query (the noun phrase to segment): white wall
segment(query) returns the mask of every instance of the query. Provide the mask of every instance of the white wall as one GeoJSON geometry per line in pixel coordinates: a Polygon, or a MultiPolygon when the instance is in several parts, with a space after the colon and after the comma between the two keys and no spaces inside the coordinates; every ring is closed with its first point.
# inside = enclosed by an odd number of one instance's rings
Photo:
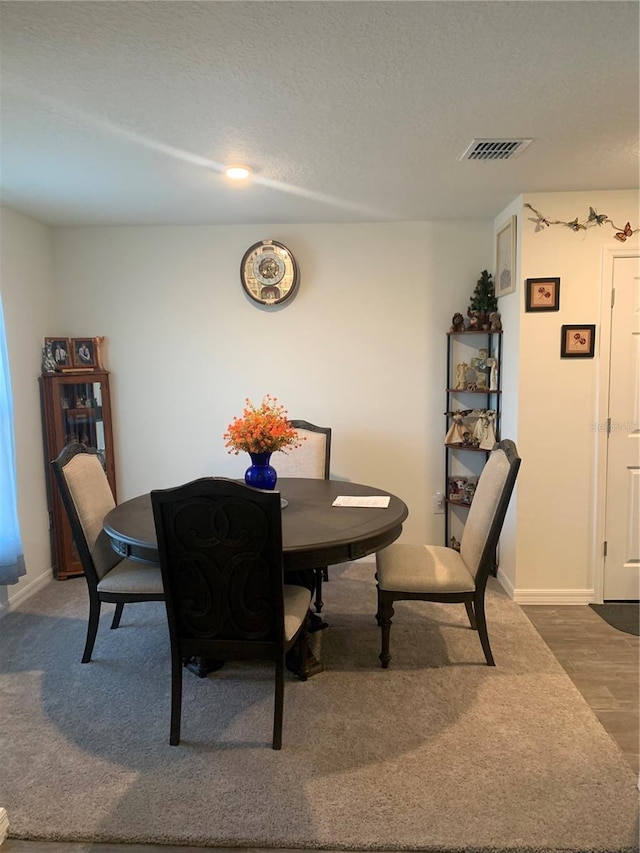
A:
{"type": "MultiPolygon", "coordinates": [[[[400,495],[410,506],[404,541],[443,541],[443,516],[432,515],[431,494],[441,489],[444,475],[445,335],[455,310],[464,313],[481,269],[494,269],[493,223],[463,222],[247,227],[66,228],[53,231],[53,277],[50,230],[16,213],[2,210],[2,287],[16,406],[19,506],[28,572],[17,586],[0,589],[0,605],[50,575],[50,562],[37,379],[42,341],[46,335],[107,336],[106,358],[112,379],[119,499],[210,473],[241,476],[248,460],[225,453],[221,435],[248,395],[257,402],[266,391],[279,396],[292,417],[302,417],[334,428],[332,477],[374,484],[400,495]],[[262,309],[245,299],[239,280],[240,259],[249,245],[268,236],[290,246],[301,267],[301,289],[292,303],[280,309],[262,309]]],[[[586,216],[590,205],[620,223],[639,224],[637,191],[525,195],[495,219],[496,228],[514,211],[518,217],[517,291],[500,299],[504,336],[502,435],[515,438],[524,461],[501,545],[502,577],[520,601],[590,600],[596,570],[590,532],[594,523],[595,431],[599,361],[559,359],[561,323],[600,323],[601,257],[605,247],[619,246],[609,225],[577,233],[557,225],[537,233],[526,200],[550,218],[565,220],[586,216]],[[561,276],[561,308],[556,314],[524,313],[524,280],[536,276],[561,276]]]]}
{"type": "Polygon", "coordinates": [[[16,585],[0,586],[0,613],[5,609],[9,601],[15,603],[51,577],[51,563],[38,380],[41,370],[41,351],[44,337],[57,334],[53,282],[52,234],[49,228],[3,207],[0,211],[0,286],[4,311],[14,400],[18,494],[18,508],[27,572],[16,585]]]}
{"type": "MultiPolygon", "coordinates": [[[[501,412],[500,437],[514,440],[520,454],[518,430],[519,370],[520,348],[520,302],[521,298],[519,284],[522,252],[521,237],[521,199],[517,199],[494,220],[495,233],[501,230],[506,223],[512,216],[516,216],[516,267],[513,271],[516,286],[514,292],[498,298],[498,306],[504,331],[501,371],[501,412]]],[[[518,484],[525,472],[521,472],[508,508],[499,545],[499,554],[500,580],[512,595],[516,584],[516,553],[518,484]]],[[[490,269],[495,269],[495,260],[490,269]]]]}
{"type": "Polygon", "coordinates": [[[411,511],[403,534],[408,541],[443,540],[443,517],[432,514],[432,493],[443,490],[446,333],[454,311],[465,310],[481,269],[491,267],[493,247],[491,222],[298,226],[63,228],[55,232],[55,275],[64,335],[107,335],[107,366],[111,370],[119,501],[156,487],[165,487],[209,474],[241,476],[248,463],[246,456],[228,456],[221,437],[234,415],[241,413],[246,395],[257,403],[267,391],[280,399],[292,416],[333,427],[331,476],[374,485],[403,497],[411,511]],[[263,309],[247,299],[240,285],[239,264],[247,247],[262,238],[278,239],[291,249],[300,265],[301,285],[293,302],[278,309],[263,309]]]}
{"type": "MultiPolygon", "coordinates": [[[[524,207],[520,217],[521,259],[519,284],[520,330],[518,444],[523,460],[518,489],[517,510],[516,601],[531,602],[563,599],[562,592],[569,592],[573,602],[593,600],[595,573],[601,571],[601,557],[594,552],[592,532],[595,524],[596,452],[599,433],[592,426],[597,421],[598,380],[603,368],[599,356],[600,341],[603,249],[621,247],[610,224],[578,232],[556,224],[536,232],[533,213],[524,207]],[[595,359],[560,359],[561,324],[592,323],[597,324],[596,353],[595,359]],[[545,313],[524,312],[524,283],[527,277],[560,277],[560,311],[545,313]]],[[[639,224],[639,195],[637,191],[530,194],[521,197],[548,219],[569,222],[577,217],[582,222],[588,215],[590,206],[623,227],[628,220],[635,229],[639,224]]],[[[624,244],[640,249],[639,235],[624,244]]]]}

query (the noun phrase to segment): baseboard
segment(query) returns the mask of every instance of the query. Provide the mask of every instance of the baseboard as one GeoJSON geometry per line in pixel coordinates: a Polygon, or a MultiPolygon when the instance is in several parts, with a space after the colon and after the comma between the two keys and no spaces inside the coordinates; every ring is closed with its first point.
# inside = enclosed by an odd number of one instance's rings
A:
{"type": "Polygon", "coordinates": [[[515,591],[513,586],[510,580],[502,571],[498,566],[497,576],[496,574],[497,579],[500,584],[504,589],[512,600],[514,599],[514,595],[515,591]]]}
{"type": "Polygon", "coordinates": [[[9,824],[6,809],[0,807],[0,844],[2,844],[7,836],[9,824]]]}
{"type": "Polygon", "coordinates": [[[596,601],[593,589],[566,589],[562,590],[556,589],[516,589],[512,597],[515,602],[522,605],[587,605],[596,601]]]}
{"type": "Polygon", "coordinates": [[[0,604],[0,619],[26,600],[53,580],[53,575],[51,571],[39,576],[26,584],[22,585],[8,601],[0,604]]]}
{"type": "Polygon", "coordinates": [[[517,589],[499,568],[497,579],[512,600],[521,605],[587,605],[596,601],[593,589],[517,589]]]}

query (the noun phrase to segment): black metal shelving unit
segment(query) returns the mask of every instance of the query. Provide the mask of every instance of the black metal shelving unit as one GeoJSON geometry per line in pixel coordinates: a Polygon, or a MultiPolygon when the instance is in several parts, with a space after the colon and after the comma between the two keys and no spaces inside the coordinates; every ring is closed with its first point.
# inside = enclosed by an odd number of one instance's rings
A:
{"type": "MultiPolygon", "coordinates": [[[[502,331],[480,330],[467,330],[460,332],[447,332],[446,412],[475,409],[495,410],[494,425],[496,440],[500,439],[502,366],[502,331]],[[489,387],[460,389],[455,387],[456,368],[458,364],[466,361],[465,355],[474,349],[487,351],[486,358],[495,358],[497,362],[497,387],[493,391],[489,387]]],[[[454,460],[458,459],[463,464],[468,463],[480,454],[484,454],[484,461],[491,450],[471,445],[457,444],[453,445],[445,444],[445,545],[452,545],[452,513],[466,513],[472,503],[459,500],[451,500],[449,496],[450,478],[455,477],[454,460]]],[[[445,414],[446,420],[445,436],[451,425],[451,417],[445,414]]],[[[465,523],[461,520],[462,528],[465,523]]]]}

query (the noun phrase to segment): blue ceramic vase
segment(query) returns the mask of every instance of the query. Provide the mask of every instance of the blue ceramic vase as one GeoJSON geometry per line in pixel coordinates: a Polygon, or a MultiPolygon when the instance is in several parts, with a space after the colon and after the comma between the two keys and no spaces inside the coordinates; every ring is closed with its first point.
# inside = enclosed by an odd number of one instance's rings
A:
{"type": "Polygon", "coordinates": [[[277,482],[277,472],[270,464],[271,451],[262,453],[249,453],[252,463],[245,473],[245,483],[256,488],[267,490],[274,490],[277,482]]]}

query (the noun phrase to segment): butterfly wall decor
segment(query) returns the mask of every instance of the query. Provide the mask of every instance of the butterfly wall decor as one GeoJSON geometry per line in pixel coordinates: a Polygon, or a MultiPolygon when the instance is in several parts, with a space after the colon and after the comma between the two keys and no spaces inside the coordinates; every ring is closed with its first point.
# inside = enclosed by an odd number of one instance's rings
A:
{"type": "Polygon", "coordinates": [[[614,235],[616,239],[622,242],[626,241],[627,237],[632,236],[635,232],[631,229],[630,222],[627,222],[624,230],[618,232],[614,235]]]}
{"type": "Polygon", "coordinates": [[[525,203],[525,207],[529,209],[534,213],[536,218],[532,220],[536,225],[536,232],[552,225],[562,225],[576,232],[584,230],[596,226],[601,226],[609,223],[616,233],[614,235],[615,239],[621,242],[625,242],[628,238],[640,232],[640,228],[633,229],[628,221],[623,229],[614,223],[606,214],[598,214],[593,207],[589,207],[589,215],[584,221],[580,221],[577,217],[573,220],[569,222],[558,220],[550,220],[541,214],[529,204],[525,203]]]}

